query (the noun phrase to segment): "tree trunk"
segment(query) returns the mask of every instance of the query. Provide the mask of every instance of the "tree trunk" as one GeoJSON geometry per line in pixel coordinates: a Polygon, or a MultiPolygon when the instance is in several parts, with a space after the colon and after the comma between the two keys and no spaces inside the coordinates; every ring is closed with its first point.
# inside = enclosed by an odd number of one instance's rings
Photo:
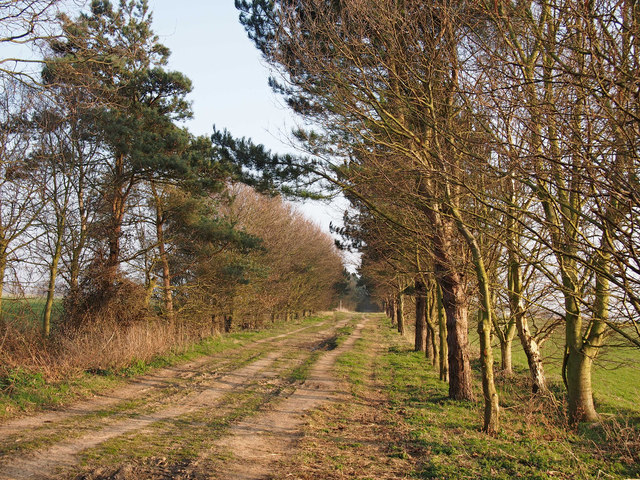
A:
{"type": "Polygon", "coordinates": [[[124,180],[124,155],[121,154],[117,156],[115,168],[115,176],[112,188],[111,209],[111,215],[109,229],[107,233],[109,251],[106,264],[105,279],[109,284],[113,284],[117,278],[121,257],[121,242],[123,221],[126,209],[126,204],[129,193],[134,184],[133,178],[129,180],[128,185],[124,180]]]}
{"type": "Polygon", "coordinates": [[[446,317],[449,379],[449,397],[455,400],[473,400],[472,379],[469,357],[468,334],[468,315],[467,298],[459,275],[447,271],[439,280],[442,291],[442,301],[446,317]]]}
{"type": "MultiPolygon", "coordinates": [[[[519,339],[526,356],[530,373],[533,394],[547,392],[546,382],[540,349],[528,326],[528,322],[525,316],[524,291],[521,266],[517,254],[520,247],[520,239],[519,226],[515,223],[516,213],[512,211],[507,220],[508,274],[508,293],[510,313],[510,320],[515,323],[519,339]]],[[[510,182],[511,190],[511,203],[516,204],[514,181],[510,182]]]]}
{"type": "Polygon", "coordinates": [[[478,244],[464,225],[461,225],[462,232],[469,244],[472,251],[480,295],[480,305],[478,323],[478,331],[480,343],[480,355],[484,404],[484,420],[483,431],[492,434],[497,432],[499,427],[499,399],[494,381],[492,345],[491,347],[492,310],[489,279],[484,264],[478,244]]]}
{"type": "Polygon", "coordinates": [[[439,370],[440,358],[439,348],[440,349],[438,335],[438,312],[437,307],[438,303],[436,291],[437,287],[434,281],[429,283],[427,294],[426,315],[425,315],[428,333],[428,337],[431,341],[430,348],[432,351],[432,364],[436,370],[439,370]]]}
{"type": "Polygon", "coordinates": [[[402,293],[399,293],[397,297],[397,301],[396,305],[397,309],[396,314],[397,320],[397,324],[398,332],[403,336],[405,332],[404,313],[404,297],[402,293]]]}
{"type": "Polygon", "coordinates": [[[486,270],[480,245],[470,230],[464,222],[458,210],[452,206],[451,210],[456,222],[458,230],[465,239],[471,251],[476,274],[479,292],[480,307],[478,313],[478,330],[480,345],[480,356],[484,405],[484,420],[483,431],[492,434],[498,432],[499,422],[499,400],[494,381],[493,362],[493,356],[491,343],[492,309],[489,277],[486,270]]]}
{"type": "Polygon", "coordinates": [[[4,280],[6,271],[7,261],[7,246],[4,241],[0,241],[0,324],[4,321],[3,300],[3,296],[4,280]]]}
{"type": "MultiPolygon", "coordinates": [[[[583,422],[594,422],[600,420],[594,405],[591,381],[592,364],[602,346],[606,329],[606,323],[609,317],[610,287],[609,283],[610,267],[610,257],[609,250],[604,251],[600,250],[597,255],[597,263],[595,293],[593,312],[593,317],[587,331],[586,338],[574,336],[581,330],[580,326],[581,322],[579,315],[571,318],[571,331],[567,320],[567,329],[568,349],[566,361],[566,380],[568,396],[569,418],[572,423],[583,422]],[[574,348],[579,345],[579,349],[574,348]]],[[[603,243],[611,244],[606,231],[603,235],[603,243]]]]}
{"type": "Polygon", "coordinates": [[[532,393],[543,393],[547,391],[546,381],[545,377],[543,364],[539,346],[530,332],[527,321],[522,313],[516,319],[519,337],[528,362],[532,384],[532,393]]]}
{"type": "Polygon", "coordinates": [[[109,284],[113,284],[117,278],[121,255],[121,249],[120,242],[122,234],[122,229],[124,214],[124,198],[119,198],[112,204],[112,212],[111,227],[108,233],[108,240],[109,252],[106,264],[105,279],[109,284]]]}
{"type": "Polygon", "coordinates": [[[505,338],[505,341],[500,341],[501,355],[501,370],[505,376],[513,376],[512,357],[512,345],[513,335],[512,335],[505,338]]]}
{"type": "Polygon", "coordinates": [[[49,270],[49,279],[46,302],[43,317],[42,332],[44,337],[48,337],[50,335],[51,325],[51,318],[55,293],[55,289],[59,262],[62,254],[62,250],[64,234],[64,221],[58,221],[57,230],[56,241],[53,255],[49,270]]]}
{"type": "Polygon", "coordinates": [[[439,286],[436,285],[437,301],[437,309],[440,343],[439,354],[440,380],[447,382],[449,381],[448,352],[447,330],[446,319],[446,315],[442,301],[442,295],[439,286]]]}
{"type": "MultiPolygon", "coordinates": [[[[159,244],[159,251],[163,274],[163,286],[165,310],[168,317],[172,317],[174,313],[171,280],[170,270],[168,256],[166,252],[164,241],[162,239],[159,244]]],[[[162,225],[157,228],[162,231],[162,225]]]]}
{"type": "Polygon", "coordinates": [[[436,329],[437,322],[436,303],[437,301],[435,295],[433,282],[430,282],[427,288],[425,300],[425,323],[427,331],[427,334],[425,354],[426,358],[430,360],[433,366],[439,369],[438,365],[439,361],[438,356],[438,343],[436,329]]]}
{"type": "Polygon", "coordinates": [[[599,421],[599,417],[595,409],[593,398],[591,382],[591,373],[592,359],[587,355],[581,355],[574,352],[569,354],[566,366],[566,372],[569,418],[571,423],[576,423],[584,421],[591,422],[599,421]]]}
{"type": "Polygon", "coordinates": [[[434,263],[436,278],[442,293],[442,302],[446,316],[449,380],[449,397],[456,400],[473,400],[472,376],[469,358],[468,325],[468,301],[462,276],[455,269],[453,238],[454,230],[451,220],[446,218],[436,208],[430,208],[425,210],[429,217],[434,227],[433,243],[434,263]]]}
{"type": "Polygon", "coordinates": [[[495,331],[499,341],[501,356],[501,369],[504,376],[509,377],[513,375],[512,356],[512,345],[516,330],[516,320],[511,314],[503,331],[503,326],[494,318],[493,320],[495,331]]]}
{"type": "Polygon", "coordinates": [[[427,344],[426,312],[426,291],[424,283],[417,279],[415,282],[416,301],[415,312],[415,343],[414,350],[417,352],[426,352],[427,344]]]}
{"type": "Polygon", "coordinates": [[[593,401],[591,385],[591,371],[592,359],[585,353],[582,332],[582,318],[578,308],[578,300],[566,290],[565,294],[566,348],[566,355],[564,367],[564,379],[566,383],[569,419],[572,424],[584,421],[598,421],[598,416],[593,401]]]}
{"type": "Polygon", "coordinates": [[[165,222],[164,212],[161,204],[162,200],[155,186],[151,181],[151,188],[156,205],[156,234],[158,245],[159,256],[162,267],[163,276],[163,289],[165,312],[169,318],[173,318],[174,313],[172,292],[170,268],[168,255],[166,251],[163,226],[165,222]]]}
{"type": "Polygon", "coordinates": [[[482,381],[484,401],[484,420],[483,431],[492,434],[498,432],[499,422],[499,400],[494,381],[493,372],[493,357],[491,343],[491,326],[490,313],[480,309],[478,321],[478,331],[480,342],[482,374],[482,381]]]}
{"type": "Polygon", "coordinates": [[[395,297],[389,302],[390,308],[390,316],[392,327],[395,328],[396,326],[396,316],[397,312],[396,310],[397,302],[395,298],[395,297]]]}
{"type": "Polygon", "coordinates": [[[435,357],[434,344],[434,334],[433,330],[425,319],[425,331],[426,329],[425,341],[426,345],[424,350],[425,356],[431,363],[433,366],[435,357]]]}
{"type": "Polygon", "coordinates": [[[72,252],[72,256],[70,264],[69,280],[71,292],[78,291],[78,284],[80,273],[80,262],[83,250],[84,250],[88,233],[88,219],[87,208],[85,204],[84,179],[83,173],[81,172],[77,193],[78,210],[80,214],[80,231],[77,244],[73,246],[72,252]]]}

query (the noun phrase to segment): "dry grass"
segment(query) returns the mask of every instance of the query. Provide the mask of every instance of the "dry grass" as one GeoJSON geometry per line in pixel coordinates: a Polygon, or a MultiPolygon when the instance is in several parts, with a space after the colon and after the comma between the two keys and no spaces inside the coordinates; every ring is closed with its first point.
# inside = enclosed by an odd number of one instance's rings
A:
{"type": "Polygon", "coordinates": [[[156,356],[172,350],[180,350],[211,332],[202,326],[191,326],[178,322],[170,322],[159,317],[133,323],[123,324],[113,321],[91,322],[72,330],[58,333],[48,340],[43,339],[38,328],[19,328],[14,325],[5,325],[0,331],[0,353],[1,369],[5,371],[18,368],[42,373],[47,379],[55,380],[80,371],[114,371],[128,366],[135,362],[148,362],[156,356]]]}
{"type": "Polygon", "coordinates": [[[178,321],[170,321],[160,316],[150,308],[146,290],[141,286],[122,277],[113,282],[106,281],[100,268],[88,269],[94,273],[81,280],[79,288],[69,292],[64,299],[64,316],[49,339],[42,338],[37,315],[12,317],[10,321],[0,325],[0,380],[16,369],[28,372],[36,372],[48,380],[58,380],[83,371],[96,372],[112,372],[132,365],[146,362],[172,349],[179,349],[203,337],[202,326],[178,321]]]}
{"type": "MultiPolygon", "coordinates": [[[[312,413],[305,428],[305,435],[299,447],[299,453],[294,459],[283,462],[278,471],[293,472],[287,477],[297,480],[328,479],[364,479],[391,480],[406,478],[415,465],[411,450],[406,441],[406,432],[402,431],[396,415],[386,407],[384,398],[376,398],[375,391],[367,390],[368,398],[342,404],[323,406],[312,413]]],[[[276,475],[272,478],[282,478],[276,475]]]]}

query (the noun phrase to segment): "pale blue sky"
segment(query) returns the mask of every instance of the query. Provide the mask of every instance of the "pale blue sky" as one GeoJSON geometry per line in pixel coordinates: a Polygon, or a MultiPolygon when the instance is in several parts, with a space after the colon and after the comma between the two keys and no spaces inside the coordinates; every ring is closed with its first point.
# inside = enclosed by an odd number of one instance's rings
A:
{"type": "Polygon", "coordinates": [[[239,22],[233,0],[149,0],[153,14],[155,31],[163,43],[171,49],[170,67],[187,75],[194,83],[193,101],[194,119],[188,123],[189,128],[196,134],[210,134],[214,123],[219,129],[225,127],[235,136],[248,136],[274,150],[281,151],[290,147],[277,140],[284,137],[292,124],[292,115],[272,92],[267,83],[269,71],[239,22]]]}

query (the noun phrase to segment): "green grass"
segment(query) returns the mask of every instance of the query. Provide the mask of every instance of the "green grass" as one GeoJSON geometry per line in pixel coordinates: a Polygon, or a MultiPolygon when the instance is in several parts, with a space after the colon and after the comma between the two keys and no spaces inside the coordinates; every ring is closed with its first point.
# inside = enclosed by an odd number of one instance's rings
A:
{"type": "Polygon", "coordinates": [[[370,373],[370,363],[369,356],[367,352],[369,345],[363,338],[356,340],[352,349],[340,355],[336,361],[337,372],[342,378],[346,379],[351,388],[351,393],[356,396],[362,391],[362,387],[366,380],[366,376],[370,373]]]}
{"type": "MultiPolygon", "coordinates": [[[[27,297],[23,298],[2,298],[2,310],[1,314],[4,322],[11,323],[17,326],[38,327],[41,325],[45,307],[46,301],[45,297],[27,297]]],[[[54,299],[51,322],[54,328],[59,323],[63,310],[62,299],[54,299]]]]}
{"type": "MultiPolygon", "coordinates": [[[[594,397],[598,411],[604,413],[622,413],[634,415],[640,415],[640,349],[632,346],[613,331],[607,338],[605,344],[594,363],[592,371],[592,382],[594,397]]],[[[553,390],[562,394],[564,390],[562,383],[562,360],[564,349],[564,330],[560,326],[543,345],[541,350],[546,376],[551,385],[553,390]]],[[[516,334],[513,341],[513,365],[515,371],[526,375],[528,368],[526,357],[520,343],[519,339],[516,334]]],[[[470,327],[470,342],[475,350],[479,350],[476,329],[470,327]]],[[[500,365],[500,353],[499,344],[495,343],[494,348],[494,354],[497,370],[500,365]]]]}
{"type": "MultiPolygon", "coordinates": [[[[592,370],[592,386],[597,410],[601,413],[640,416],[640,349],[632,345],[618,334],[611,331],[594,363],[592,370]]],[[[565,395],[561,372],[564,348],[564,330],[561,324],[543,344],[541,350],[546,377],[552,391],[561,396],[565,395]]],[[[520,375],[528,376],[528,366],[526,357],[516,333],[512,342],[513,369],[520,375]]],[[[472,353],[472,362],[477,363],[479,344],[475,322],[470,314],[469,337],[472,353]]],[[[500,349],[497,338],[493,339],[494,367],[497,373],[500,367],[500,349]]],[[[413,338],[412,324],[408,321],[406,339],[413,338]]]]}
{"type": "MultiPolygon", "coordinates": [[[[501,391],[501,433],[495,436],[481,434],[482,406],[480,402],[455,402],[448,399],[448,386],[438,380],[438,375],[427,363],[422,354],[413,352],[408,344],[389,328],[383,328],[383,332],[391,346],[383,357],[383,366],[380,370],[381,381],[385,384],[391,404],[402,416],[408,427],[412,455],[424,459],[412,474],[417,478],[493,479],[628,478],[640,476],[640,466],[637,450],[624,449],[624,434],[636,443],[640,436],[639,424],[612,418],[600,425],[574,429],[567,427],[563,417],[564,405],[549,403],[539,399],[531,399],[527,391],[526,376],[515,379],[516,383],[501,391]]],[[[621,406],[615,399],[624,387],[618,387],[616,396],[601,394],[611,406],[621,406]]],[[[475,390],[479,394],[479,386],[476,381],[475,390]]],[[[626,379],[617,379],[624,384],[626,379]]]]}
{"type": "Polygon", "coordinates": [[[55,408],[79,397],[87,397],[116,385],[122,379],[111,375],[107,376],[84,373],[65,380],[54,382],[48,382],[40,372],[33,372],[18,368],[10,370],[5,376],[0,377],[0,419],[11,417],[18,411],[30,411],[49,408],[55,408]]]}

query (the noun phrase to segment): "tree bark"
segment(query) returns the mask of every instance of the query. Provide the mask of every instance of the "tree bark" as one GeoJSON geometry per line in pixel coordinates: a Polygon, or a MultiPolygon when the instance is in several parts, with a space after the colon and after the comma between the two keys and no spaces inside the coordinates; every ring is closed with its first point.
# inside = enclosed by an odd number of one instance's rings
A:
{"type": "Polygon", "coordinates": [[[78,209],[80,216],[80,228],[79,237],[76,245],[73,246],[70,267],[69,278],[70,288],[72,292],[78,290],[78,284],[80,273],[80,260],[86,243],[88,232],[88,214],[85,201],[84,178],[84,172],[81,170],[78,184],[77,195],[78,209]]]}
{"type": "Polygon", "coordinates": [[[125,182],[124,177],[124,154],[119,154],[116,159],[114,182],[112,188],[112,192],[109,230],[107,233],[109,252],[106,264],[105,280],[110,284],[114,283],[118,275],[118,271],[121,257],[121,242],[123,222],[126,209],[126,203],[129,192],[133,186],[133,179],[130,180],[127,187],[124,186],[125,182]]]}
{"type": "Polygon", "coordinates": [[[155,222],[159,256],[162,267],[163,289],[165,312],[168,317],[172,319],[174,312],[170,267],[168,254],[166,250],[164,234],[164,225],[166,220],[162,205],[162,200],[155,186],[151,181],[151,189],[156,205],[156,220],[155,222]]]}
{"type": "Polygon", "coordinates": [[[547,391],[546,382],[540,349],[535,339],[531,333],[525,315],[525,309],[523,299],[523,287],[521,267],[512,248],[510,248],[509,257],[509,270],[508,274],[510,315],[515,321],[516,326],[519,338],[527,359],[532,385],[532,393],[543,393],[547,391]]]}
{"type": "Polygon", "coordinates": [[[6,243],[3,238],[0,242],[0,323],[4,322],[3,299],[3,294],[4,282],[7,264],[7,247],[6,243]]]}
{"type": "Polygon", "coordinates": [[[397,313],[396,308],[397,302],[394,296],[389,303],[390,316],[391,322],[392,327],[395,328],[396,326],[396,315],[397,313]]]}
{"type": "Polygon", "coordinates": [[[109,252],[106,264],[106,281],[110,284],[114,283],[117,277],[121,254],[121,248],[120,244],[122,233],[122,229],[124,214],[124,199],[118,190],[116,198],[114,198],[112,206],[112,214],[110,230],[108,233],[108,240],[109,252]]]}
{"type": "Polygon", "coordinates": [[[533,336],[531,335],[526,318],[521,313],[517,319],[518,334],[524,351],[527,358],[532,384],[532,393],[543,393],[547,391],[546,381],[542,359],[539,347],[533,336]]]}
{"type": "Polygon", "coordinates": [[[56,240],[52,260],[49,269],[49,278],[46,301],[43,316],[42,332],[44,337],[49,337],[51,329],[51,318],[55,293],[55,289],[59,262],[62,255],[62,251],[64,232],[64,220],[58,220],[56,240]]]}
{"type": "Polygon", "coordinates": [[[480,357],[482,376],[482,382],[484,402],[484,420],[483,431],[492,434],[497,432],[499,427],[499,400],[494,380],[493,363],[493,356],[491,343],[492,311],[490,288],[490,283],[480,246],[469,228],[464,222],[462,216],[458,210],[452,206],[451,210],[456,222],[459,231],[466,241],[471,251],[476,274],[479,292],[480,307],[478,313],[478,330],[480,345],[480,357]]]}
{"type": "Polygon", "coordinates": [[[426,345],[424,350],[425,356],[433,365],[435,360],[434,340],[434,334],[433,330],[425,319],[425,331],[426,329],[425,341],[426,345]]]}
{"type": "MultiPolygon", "coordinates": [[[[592,364],[602,346],[606,330],[610,297],[609,277],[610,273],[610,250],[606,249],[598,251],[596,259],[597,266],[596,275],[595,295],[592,320],[584,337],[576,337],[576,333],[581,331],[581,323],[580,316],[574,317],[567,321],[567,338],[566,379],[568,398],[569,419],[572,423],[583,422],[594,422],[600,420],[594,405],[591,378],[592,364]]],[[[603,235],[603,244],[611,245],[606,230],[603,235]]]]}
{"type": "Polygon", "coordinates": [[[396,308],[397,325],[398,331],[403,336],[405,332],[404,311],[404,297],[402,293],[398,293],[397,297],[396,308]]]}
{"type": "Polygon", "coordinates": [[[415,341],[414,350],[417,352],[426,352],[427,348],[426,308],[426,291],[424,283],[417,279],[415,282],[416,303],[415,310],[415,341]]]}
{"type": "MultiPolygon", "coordinates": [[[[509,335],[510,336],[505,336],[505,340],[500,342],[501,354],[501,367],[502,373],[506,376],[513,376],[512,357],[512,346],[513,334],[509,335]]],[[[515,334],[515,324],[513,328],[515,334]]]]}
{"type": "Polygon", "coordinates": [[[440,343],[439,354],[440,380],[447,382],[449,381],[448,352],[447,330],[446,319],[446,315],[442,301],[442,296],[440,288],[436,284],[437,302],[437,309],[440,343]]]}
{"type": "Polygon", "coordinates": [[[437,311],[437,300],[434,286],[434,282],[430,282],[427,288],[425,310],[425,321],[427,332],[427,344],[425,354],[426,357],[431,360],[433,366],[439,371],[439,349],[438,336],[436,328],[438,324],[437,311]]]}
{"type": "Polygon", "coordinates": [[[467,298],[460,277],[456,273],[448,272],[443,274],[439,281],[442,291],[442,301],[446,317],[449,381],[449,397],[455,400],[473,400],[472,379],[469,357],[468,334],[468,315],[467,298]]]}
{"type": "Polygon", "coordinates": [[[452,240],[454,233],[454,229],[450,219],[444,218],[436,208],[425,209],[434,227],[433,242],[434,264],[437,281],[442,293],[442,304],[446,315],[447,345],[449,377],[449,397],[456,400],[473,400],[472,376],[469,358],[468,325],[468,300],[463,279],[459,272],[455,270],[452,240]]]}

